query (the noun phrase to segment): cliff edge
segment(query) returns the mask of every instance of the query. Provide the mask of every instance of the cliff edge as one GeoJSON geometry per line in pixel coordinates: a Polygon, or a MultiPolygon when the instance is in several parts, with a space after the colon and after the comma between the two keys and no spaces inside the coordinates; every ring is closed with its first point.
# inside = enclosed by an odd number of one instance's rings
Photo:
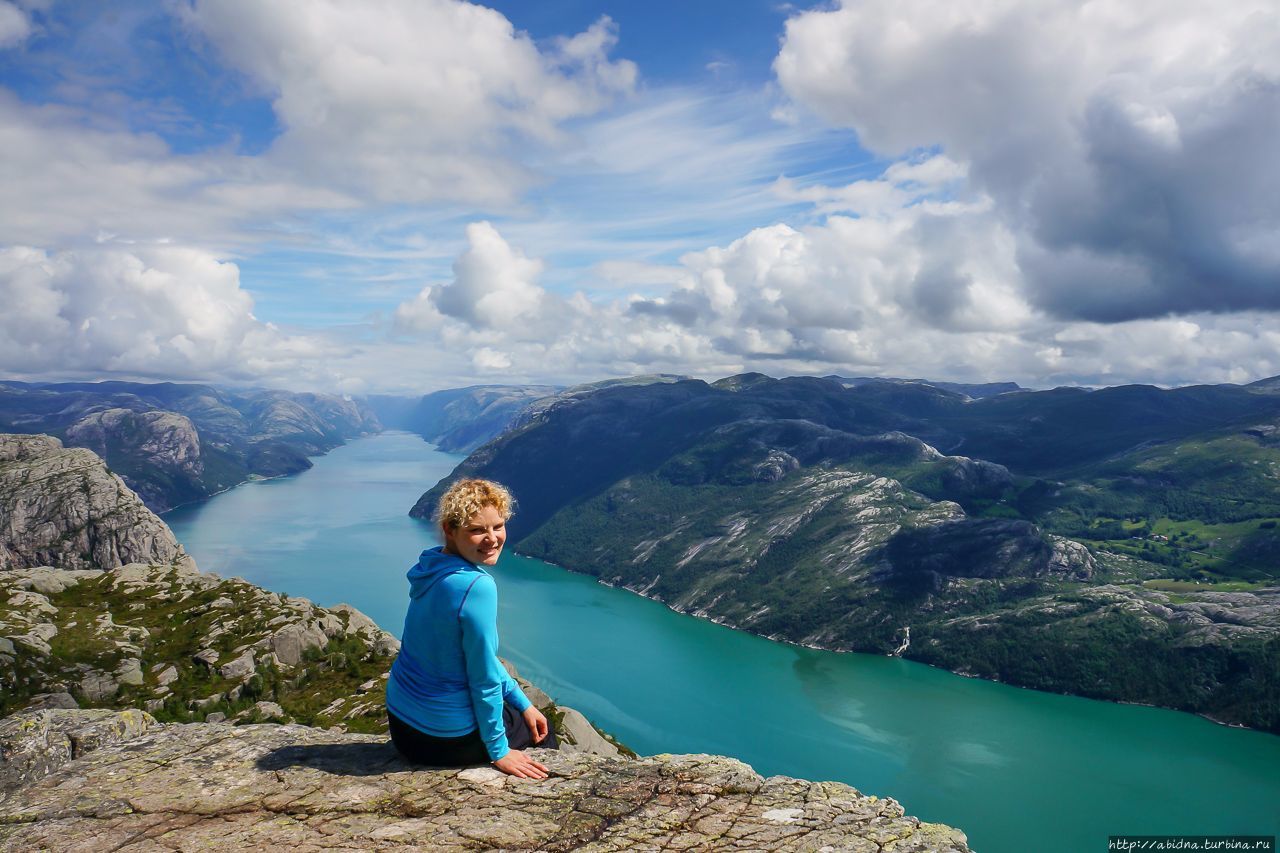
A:
{"type": "Polygon", "coordinates": [[[165,523],[145,506],[140,498],[89,449],[64,448],[59,440],[50,436],[0,434],[0,570],[52,565],[64,569],[108,569],[135,562],[171,563],[188,559],[165,523]]]}
{"type": "Polygon", "coordinates": [[[153,851],[183,849],[402,850],[581,850],[604,851],[738,849],[804,851],[968,851],[963,833],[908,817],[896,801],[863,795],[844,784],[761,776],[736,759],[702,755],[659,755],[633,761],[536,749],[553,775],[543,781],[517,780],[489,768],[415,769],[402,761],[383,737],[326,731],[294,725],[159,724],[143,712],[53,710],[19,714],[0,722],[0,849],[9,850],[153,851]]]}

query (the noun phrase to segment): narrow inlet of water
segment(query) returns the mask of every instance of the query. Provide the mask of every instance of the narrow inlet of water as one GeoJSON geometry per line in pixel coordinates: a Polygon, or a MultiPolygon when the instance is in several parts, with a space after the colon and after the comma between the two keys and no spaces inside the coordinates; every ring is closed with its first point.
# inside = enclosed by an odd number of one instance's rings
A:
{"type": "MultiPolygon", "coordinates": [[[[893,797],[920,818],[961,827],[981,853],[1106,851],[1108,835],[1278,835],[1280,826],[1280,737],[1223,727],[1188,714],[1046,694],[958,676],[904,660],[793,648],[672,612],[662,605],[529,558],[508,554],[494,571],[499,586],[502,653],[561,703],[575,707],[641,753],[706,752],[739,757],[763,774],[839,780],[870,794],[893,797]]],[[[434,540],[430,526],[406,516],[417,497],[461,461],[406,433],[386,433],[337,448],[298,476],[251,483],[168,514],[165,519],[202,568],[327,605],[348,602],[399,635],[408,594],[403,573],[434,540]]]]}

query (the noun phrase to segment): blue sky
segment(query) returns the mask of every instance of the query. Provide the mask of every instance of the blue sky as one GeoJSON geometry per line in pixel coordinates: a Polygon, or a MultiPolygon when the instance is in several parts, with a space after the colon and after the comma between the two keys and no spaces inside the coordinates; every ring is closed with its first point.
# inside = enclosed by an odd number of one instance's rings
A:
{"type": "Polygon", "coordinates": [[[450,0],[174,0],[164,3],[0,0],[0,130],[8,153],[0,170],[9,197],[0,226],[0,376],[25,379],[124,377],[246,383],[327,390],[416,392],[480,382],[573,382],[647,371],[713,377],[744,370],[1018,381],[1028,385],[1249,381],[1280,373],[1280,154],[1280,25],[1266,3],[1108,2],[865,0],[858,4],[513,2],[481,6],[450,0]]]}

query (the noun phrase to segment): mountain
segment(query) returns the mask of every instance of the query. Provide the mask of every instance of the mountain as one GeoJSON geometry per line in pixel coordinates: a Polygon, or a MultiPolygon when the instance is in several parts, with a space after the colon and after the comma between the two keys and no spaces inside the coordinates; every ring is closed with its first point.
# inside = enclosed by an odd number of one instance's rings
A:
{"type": "Polygon", "coordinates": [[[559,390],[557,386],[526,386],[492,385],[443,390],[425,395],[415,400],[392,397],[371,397],[368,402],[386,426],[415,432],[445,452],[468,453],[502,432],[532,403],[559,390]]]}
{"type": "Polygon", "coordinates": [[[415,432],[444,452],[467,454],[506,431],[519,425],[552,405],[606,388],[675,382],[685,378],[663,374],[654,374],[587,383],[566,388],[541,385],[506,385],[472,386],[435,392],[417,399],[389,396],[372,396],[366,401],[386,426],[415,432]]]}
{"type": "MultiPolygon", "coordinates": [[[[898,654],[961,672],[1042,689],[1174,707],[1273,731],[1280,730],[1280,544],[1280,447],[1268,429],[1280,415],[1280,398],[1232,385],[1165,390],[1136,386],[1100,390],[1060,389],[976,398],[926,384],[876,381],[851,386],[833,379],[745,374],[710,384],[696,381],[605,389],[556,402],[471,455],[454,473],[495,478],[511,487],[520,505],[508,528],[516,549],[663,601],[673,608],[777,639],[825,648],[898,654]]],[[[427,517],[445,483],[420,498],[410,514],[427,517]]]]}
{"type": "Polygon", "coordinates": [[[233,392],[204,385],[118,382],[39,384],[0,381],[0,431],[50,434],[60,438],[69,446],[87,447],[99,455],[157,512],[203,498],[253,477],[267,477],[299,472],[311,466],[306,457],[326,452],[348,439],[382,429],[372,410],[341,397],[264,390],[233,392]]]}

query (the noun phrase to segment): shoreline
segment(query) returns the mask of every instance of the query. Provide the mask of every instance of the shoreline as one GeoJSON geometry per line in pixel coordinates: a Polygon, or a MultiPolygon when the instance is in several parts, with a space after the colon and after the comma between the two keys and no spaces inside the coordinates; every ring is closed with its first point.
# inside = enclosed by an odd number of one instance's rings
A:
{"type": "Polygon", "coordinates": [[[612,589],[620,589],[650,601],[661,604],[674,613],[709,622],[726,628],[773,642],[794,647],[838,654],[862,654],[876,657],[895,658],[965,678],[989,682],[1023,690],[1101,702],[1116,705],[1127,705],[1150,708],[1197,717],[1226,728],[1253,731],[1266,735],[1280,737],[1280,733],[1215,718],[1206,713],[1191,711],[1132,700],[1099,698],[1074,693],[1042,690],[993,678],[989,678],[928,663],[907,656],[834,648],[792,641],[781,637],[765,635],[731,623],[722,617],[699,614],[695,611],[684,610],[658,598],[626,585],[613,583],[603,578],[512,549],[513,553],[528,559],[533,559],[573,574],[593,578],[595,582],[612,589]]]}

